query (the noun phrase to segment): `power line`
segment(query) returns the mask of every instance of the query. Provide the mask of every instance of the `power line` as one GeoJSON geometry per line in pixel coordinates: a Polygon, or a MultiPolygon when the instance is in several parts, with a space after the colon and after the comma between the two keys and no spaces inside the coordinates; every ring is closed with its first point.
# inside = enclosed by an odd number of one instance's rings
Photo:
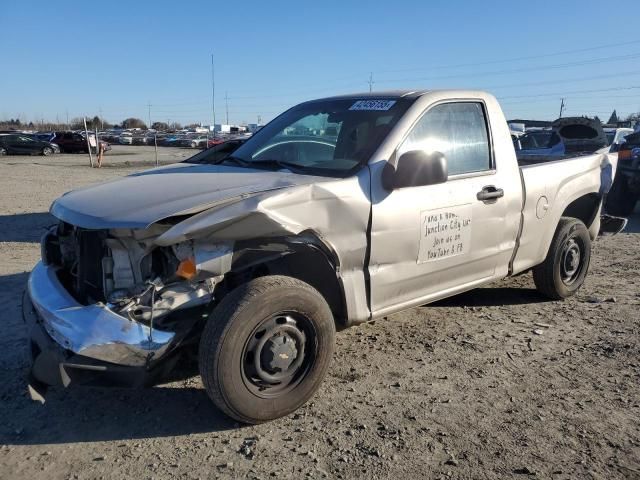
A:
{"type": "Polygon", "coordinates": [[[555,80],[538,82],[522,83],[502,85],[486,86],[482,87],[486,90],[503,88],[503,89],[524,87],[531,86],[548,85],[560,83],[576,82],[580,82],[588,80],[602,79],[616,77],[623,77],[631,75],[636,75],[640,74],[640,70],[636,70],[634,71],[620,72],[609,74],[587,77],[583,77],[560,80],[555,80]]]}
{"type": "Polygon", "coordinates": [[[609,91],[616,91],[636,89],[640,89],[640,86],[628,86],[626,87],[614,87],[598,89],[593,89],[573,91],[557,93],[532,94],[526,95],[497,96],[497,98],[501,99],[518,98],[532,98],[546,96],[555,96],[572,94],[579,93],[593,93],[609,91]]]}
{"type": "MultiPolygon", "coordinates": [[[[539,71],[562,68],[567,68],[577,66],[591,65],[601,63],[612,62],[632,59],[640,57],[640,53],[634,53],[632,54],[604,57],[574,62],[569,62],[558,64],[520,68],[507,70],[498,70],[482,72],[472,72],[473,77],[496,75],[504,75],[520,73],[532,71],[539,71]]],[[[396,79],[379,81],[379,83],[391,83],[413,81],[436,80],[466,77],[470,75],[469,73],[456,73],[458,74],[441,75],[425,77],[396,79]]]]}
{"type": "MultiPolygon", "coordinates": [[[[461,64],[433,66],[429,65],[429,70],[440,69],[449,69],[487,65],[505,63],[551,57],[597,50],[622,46],[640,44],[640,40],[635,41],[621,42],[578,49],[567,50],[542,54],[508,58],[497,60],[461,64]]],[[[411,68],[407,68],[390,70],[379,70],[378,73],[394,73],[406,71],[417,71],[422,69],[425,67],[415,67],[411,68]]]]}

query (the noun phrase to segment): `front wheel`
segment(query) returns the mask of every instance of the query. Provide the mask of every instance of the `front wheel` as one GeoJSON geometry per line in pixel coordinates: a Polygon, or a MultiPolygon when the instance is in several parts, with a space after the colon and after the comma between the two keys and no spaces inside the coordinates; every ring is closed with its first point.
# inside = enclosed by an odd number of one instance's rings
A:
{"type": "Polygon", "coordinates": [[[4,147],[0,147],[0,156],[5,156],[7,155],[7,151],[4,147]]]}
{"type": "Polygon", "coordinates": [[[199,367],[201,376],[209,397],[227,415],[241,422],[255,424],[285,416],[303,405],[318,389],[328,369],[334,349],[335,325],[331,310],[322,296],[311,286],[294,278],[283,276],[266,276],[249,281],[229,293],[213,311],[204,329],[199,348],[199,367]]]}
{"type": "Polygon", "coordinates": [[[589,267],[591,251],[591,241],[588,230],[583,222],[577,219],[568,217],[562,217],[558,225],[545,260],[533,269],[533,276],[536,287],[544,295],[553,299],[563,299],[575,294],[583,284],[589,267]]]}
{"type": "Polygon", "coordinates": [[[42,151],[42,155],[47,156],[51,155],[55,152],[54,151],[51,147],[44,147],[42,151]]]}

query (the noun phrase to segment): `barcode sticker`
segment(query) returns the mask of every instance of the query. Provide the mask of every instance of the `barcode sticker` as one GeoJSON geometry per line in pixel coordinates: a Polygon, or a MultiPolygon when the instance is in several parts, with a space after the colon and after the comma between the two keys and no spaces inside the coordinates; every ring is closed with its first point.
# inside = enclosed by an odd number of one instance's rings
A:
{"type": "Polygon", "coordinates": [[[395,100],[358,100],[348,109],[353,111],[357,110],[380,111],[386,111],[390,109],[396,102],[395,100]]]}

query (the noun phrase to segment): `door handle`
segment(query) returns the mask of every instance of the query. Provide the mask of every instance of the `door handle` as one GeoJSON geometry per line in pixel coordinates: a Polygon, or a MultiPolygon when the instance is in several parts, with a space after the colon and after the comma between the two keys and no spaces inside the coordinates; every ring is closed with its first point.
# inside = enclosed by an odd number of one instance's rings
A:
{"type": "Polygon", "coordinates": [[[504,197],[504,192],[502,188],[497,188],[491,185],[492,186],[486,186],[479,192],[478,192],[476,196],[478,200],[485,202],[491,203],[495,202],[499,198],[504,197]]]}

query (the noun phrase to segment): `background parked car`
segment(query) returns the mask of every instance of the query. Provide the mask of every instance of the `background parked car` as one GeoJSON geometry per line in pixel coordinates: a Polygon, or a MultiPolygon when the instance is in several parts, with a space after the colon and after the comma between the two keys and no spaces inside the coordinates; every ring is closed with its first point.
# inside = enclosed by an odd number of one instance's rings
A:
{"type": "Polygon", "coordinates": [[[627,136],[633,134],[634,130],[631,128],[605,128],[604,130],[609,144],[611,148],[610,149],[611,152],[616,152],[620,149],[620,145],[624,143],[627,136]]]}
{"type": "MultiPolygon", "coordinates": [[[[68,131],[66,132],[56,132],[53,142],[60,146],[60,151],[66,153],[72,153],[81,152],[88,153],[87,142],[86,138],[81,134],[77,132],[68,131]]],[[[107,151],[111,149],[110,145],[108,143],[101,140],[100,142],[103,146],[104,150],[107,151]]],[[[95,146],[95,136],[92,136],[93,143],[95,146]]]]}
{"type": "Polygon", "coordinates": [[[49,142],[53,142],[53,141],[55,137],[55,132],[38,132],[31,136],[33,137],[37,140],[49,142]]]}
{"type": "Polygon", "coordinates": [[[607,197],[606,208],[608,213],[615,215],[626,216],[630,215],[634,210],[637,203],[640,198],[640,132],[631,133],[625,137],[625,141],[618,145],[618,162],[616,174],[612,187],[607,197]]]}
{"type": "Polygon", "coordinates": [[[31,155],[40,154],[46,156],[61,152],[58,145],[50,142],[38,140],[31,136],[23,134],[0,134],[0,156],[11,154],[26,154],[31,155]]]}

